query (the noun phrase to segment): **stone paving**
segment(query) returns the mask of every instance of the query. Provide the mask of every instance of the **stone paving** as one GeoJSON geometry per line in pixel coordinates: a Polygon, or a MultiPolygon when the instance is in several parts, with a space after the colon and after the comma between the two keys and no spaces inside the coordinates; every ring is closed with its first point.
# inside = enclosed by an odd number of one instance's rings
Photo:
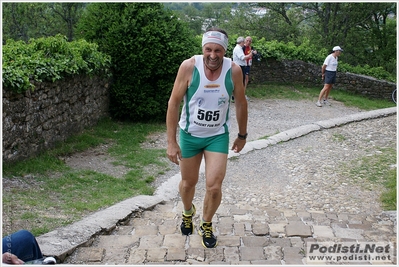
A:
{"type": "MultiPolygon", "coordinates": [[[[396,212],[383,211],[378,203],[378,187],[364,188],[356,182],[352,184],[346,180],[346,174],[341,172],[339,166],[357,159],[361,155],[367,152],[371,157],[387,147],[396,147],[396,108],[356,114],[347,117],[314,123],[279,133],[267,139],[248,142],[244,151],[238,155],[229,154],[228,172],[224,181],[222,202],[213,219],[213,224],[218,241],[218,247],[211,249],[202,248],[200,236],[196,233],[190,236],[181,236],[180,229],[182,204],[177,191],[178,173],[158,188],[163,195],[141,196],[127,200],[90,216],[79,222],[38,237],[38,241],[45,255],[55,255],[63,264],[112,265],[275,265],[333,264],[337,262],[311,262],[306,259],[307,242],[329,242],[333,244],[359,244],[363,242],[382,242],[393,246],[391,259],[381,262],[371,260],[338,262],[344,264],[368,265],[373,264],[396,265],[396,237],[397,233],[396,212]],[[314,154],[315,148],[327,139],[329,145],[318,153],[314,154]],[[337,137],[344,139],[338,146],[330,143],[337,137]]],[[[195,227],[199,225],[204,189],[203,165],[194,202],[197,208],[197,214],[194,219],[195,227]]]]}
{"type": "MultiPolygon", "coordinates": [[[[396,227],[389,213],[383,213],[377,216],[366,216],[358,214],[339,214],[335,213],[266,209],[254,211],[250,209],[238,209],[234,206],[222,206],[218,212],[215,226],[218,237],[218,246],[213,249],[204,249],[201,244],[200,236],[196,234],[187,237],[181,235],[177,227],[180,222],[179,211],[181,210],[176,202],[170,201],[159,205],[152,210],[144,211],[139,218],[134,218],[128,221],[126,225],[119,225],[111,235],[101,235],[88,247],[78,248],[68,259],[67,263],[74,264],[105,264],[109,265],[132,264],[219,264],[270,265],[293,264],[307,264],[305,256],[306,242],[311,241],[353,242],[366,241],[383,241],[396,243],[396,227]]],[[[396,256],[390,263],[396,263],[396,256]]],[[[197,215],[196,226],[200,222],[197,215]]]]}
{"type": "MultiPolygon", "coordinates": [[[[338,127],[333,126],[313,131],[314,125],[308,128],[309,133],[295,140],[289,138],[286,143],[279,140],[264,145],[256,140],[248,145],[248,150],[237,157],[230,155],[228,170],[223,188],[223,200],[213,220],[213,224],[218,241],[218,247],[211,249],[202,248],[200,236],[196,233],[190,236],[182,236],[179,229],[181,218],[182,204],[178,195],[166,200],[156,201],[145,208],[138,208],[126,218],[108,227],[108,234],[96,235],[66,255],[63,264],[122,265],[253,265],[316,264],[306,258],[307,242],[324,242],[350,244],[357,244],[363,242],[380,242],[393,245],[391,258],[383,262],[368,260],[361,264],[397,264],[396,251],[397,233],[396,212],[382,211],[378,201],[378,188],[370,190],[356,183],[348,184],[346,172],[339,172],[341,164],[358,159],[367,152],[372,156],[381,153],[381,149],[394,146],[396,150],[396,115],[362,121],[338,127]],[[318,153],[319,144],[325,140],[330,144],[338,136],[345,140],[339,145],[332,145],[318,153]],[[310,158],[318,156],[323,160],[316,161],[310,158]],[[332,165],[336,163],[331,169],[324,165],[332,165]],[[323,176],[328,178],[320,181],[323,176]]],[[[197,214],[194,219],[195,227],[199,225],[204,189],[204,177],[201,173],[194,202],[197,208],[197,214]]],[[[352,261],[330,261],[317,264],[359,264],[352,261]]],[[[288,132],[282,132],[280,136],[285,136],[288,132]]]]}

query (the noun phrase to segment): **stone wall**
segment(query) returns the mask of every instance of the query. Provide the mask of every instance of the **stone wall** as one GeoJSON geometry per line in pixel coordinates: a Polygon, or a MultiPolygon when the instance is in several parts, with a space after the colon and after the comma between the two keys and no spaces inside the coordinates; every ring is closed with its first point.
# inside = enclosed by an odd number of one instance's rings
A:
{"type": "MultiPolygon", "coordinates": [[[[272,58],[268,58],[261,61],[254,61],[250,74],[250,81],[256,84],[267,82],[285,82],[294,84],[297,83],[310,86],[316,86],[323,87],[323,83],[321,79],[321,66],[297,60],[290,61],[286,60],[280,62],[272,58]]],[[[358,93],[371,98],[382,99],[391,99],[391,94],[396,87],[395,83],[382,80],[378,80],[374,78],[366,76],[349,73],[337,72],[337,82],[333,88],[358,93]]]]}
{"type": "Polygon", "coordinates": [[[105,79],[97,77],[75,76],[60,81],[37,83],[34,91],[28,91],[22,94],[15,93],[3,88],[3,162],[25,159],[54,146],[59,141],[63,141],[73,134],[80,132],[86,127],[92,126],[96,124],[100,118],[108,115],[109,99],[108,86],[109,88],[109,81],[105,79]]]}

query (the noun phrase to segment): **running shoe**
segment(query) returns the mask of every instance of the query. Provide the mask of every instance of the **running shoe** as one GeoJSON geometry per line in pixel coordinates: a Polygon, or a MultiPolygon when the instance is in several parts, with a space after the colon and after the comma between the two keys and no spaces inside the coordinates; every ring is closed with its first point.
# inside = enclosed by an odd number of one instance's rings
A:
{"type": "Polygon", "coordinates": [[[215,248],[217,245],[217,238],[214,236],[213,231],[212,224],[211,222],[209,223],[203,223],[202,227],[201,225],[198,231],[199,235],[202,236],[202,245],[206,248],[215,248]]]}
{"type": "Polygon", "coordinates": [[[195,208],[194,204],[192,205],[193,209],[193,213],[190,215],[185,215],[183,211],[182,214],[182,222],[180,227],[183,235],[190,235],[193,233],[194,229],[194,225],[192,219],[196,212],[196,208],[195,208]]]}

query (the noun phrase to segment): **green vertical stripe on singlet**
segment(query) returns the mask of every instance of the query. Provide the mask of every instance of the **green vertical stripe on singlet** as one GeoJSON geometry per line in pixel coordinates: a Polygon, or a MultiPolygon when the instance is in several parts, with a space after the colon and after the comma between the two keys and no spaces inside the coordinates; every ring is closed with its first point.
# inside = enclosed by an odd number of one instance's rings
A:
{"type": "MultiPolygon", "coordinates": [[[[229,106],[230,106],[230,99],[232,95],[234,88],[234,84],[232,78],[232,70],[230,66],[230,68],[226,74],[224,84],[225,82],[225,87],[228,93],[229,97],[229,106]]],[[[228,108],[227,112],[225,121],[226,119],[226,122],[229,116],[230,108],[230,107],[228,108]]],[[[225,132],[228,132],[228,127],[226,123],[224,124],[225,132]]]]}
{"type": "Polygon", "coordinates": [[[187,115],[186,119],[186,123],[185,132],[188,132],[188,130],[190,123],[190,115],[191,115],[189,111],[189,103],[193,96],[196,92],[199,86],[200,82],[200,75],[198,69],[195,67],[194,67],[192,75],[192,79],[191,83],[188,88],[185,96],[186,100],[186,115],[187,115]]]}
{"type": "Polygon", "coordinates": [[[230,97],[231,97],[234,87],[234,84],[232,80],[232,69],[230,68],[226,73],[225,79],[224,83],[225,83],[226,90],[227,90],[230,97]]]}

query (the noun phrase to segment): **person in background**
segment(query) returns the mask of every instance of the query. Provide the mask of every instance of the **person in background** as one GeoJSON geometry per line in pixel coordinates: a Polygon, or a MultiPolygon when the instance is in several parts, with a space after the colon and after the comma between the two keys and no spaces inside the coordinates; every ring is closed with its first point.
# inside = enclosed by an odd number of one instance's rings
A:
{"type": "Polygon", "coordinates": [[[252,38],[249,36],[248,35],[245,39],[245,41],[243,49],[245,55],[248,56],[250,56],[246,59],[245,78],[245,87],[246,89],[249,82],[249,79],[250,69],[252,65],[252,61],[253,55],[257,55],[257,51],[253,49],[252,44],[252,38]]]}
{"type": "Polygon", "coordinates": [[[244,37],[239,37],[238,36],[236,45],[233,51],[233,62],[234,62],[241,67],[243,74],[243,85],[245,85],[245,68],[247,64],[247,60],[253,56],[251,54],[245,55],[243,49],[244,45],[244,41],[245,41],[244,37]]]}
{"type": "Polygon", "coordinates": [[[213,28],[203,34],[202,41],[202,55],[196,55],[183,61],[179,68],[169,100],[166,118],[167,132],[167,156],[171,162],[180,165],[181,175],[181,180],[179,184],[179,191],[183,204],[182,221],[180,228],[183,235],[191,235],[194,231],[194,225],[192,219],[196,212],[196,208],[193,203],[197,183],[199,179],[199,170],[203,157],[205,161],[205,178],[206,188],[201,221],[198,232],[202,239],[202,245],[206,248],[213,248],[217,246],[217,238],[213,233],[212,220],[221,202],[222,196],[222,185],[226,172],[229,149],[230,107],[230,101],[232,94],[235,98],[236,116],[238,127],[238,135],[231,148],[236,153],[240,152],[246,144],[248,112],[241,68],[229,58],[225,57],[228,45],[228,35],[223,29],[213,28]],[[180,129],[180,144],[176,139],[178,125],[180,129]],[[179,120],[180,103],[184,102],[179,120]]]}
{"type": "Polygon", "coordinates": [[[337,68],[338,64],[338,56],[340,56],[342,51],[343,51],[340,46],[337,46],[333,47],[333,52],[328,55],[325,60],[322,67],[322,79],[324,82],[324,86],[321,91],[319,95],[318,100],[315,105],[322,108],[322,104],[327,105],[331,105],[328,101],[328,97],[331,90],[336,81],[337,68]]]}
{"type": "Polygon", "coordinates": [[[39,246],[33,234],[26,230],[20,230],[12,234],[3,238],[3,251],[2,262],[8,264],[24,264],[25,262],[43,258],[43,256],[39,246]]]}
{"type": "MultiPolygon", "coordinates": [[[[244,45],[244,41],[245,41],[244,37],[238,37],[237,40],[235,48],[233,50],[233,62],[240,66],[243,74],[243,84],[245,87],[245,82],[246,64],[247,64],[246,60],[253,56],[252,55],[252,54],[245,55],[243,49],[244,45]]],[[[233,99],[234,101],[234,96],[233,99]]]]}

